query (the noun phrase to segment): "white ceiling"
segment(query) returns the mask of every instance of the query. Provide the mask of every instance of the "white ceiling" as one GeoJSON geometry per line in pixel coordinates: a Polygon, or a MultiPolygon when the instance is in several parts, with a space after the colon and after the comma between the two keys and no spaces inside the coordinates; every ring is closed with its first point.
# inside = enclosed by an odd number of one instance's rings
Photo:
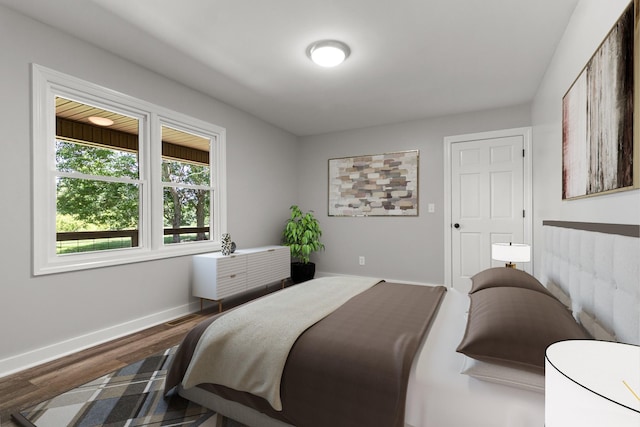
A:
{"type": "Polygon", "coordinates": [[[0,0],[0,3],[61,29],[236,107],[300,136],[521,104],[531,101],[578,0],[62,0],[0,0]],[[337,68],[327,69],[316,66],[304,54],[309,43],[321,39],[338,39],[348,44],[352,52],[347,61],[337,68]]]}

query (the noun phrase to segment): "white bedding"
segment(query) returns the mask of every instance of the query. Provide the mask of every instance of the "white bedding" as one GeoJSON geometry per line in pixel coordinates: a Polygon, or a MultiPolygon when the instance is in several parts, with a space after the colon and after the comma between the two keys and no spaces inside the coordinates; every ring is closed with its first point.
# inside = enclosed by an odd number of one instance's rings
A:
{"type": "Polygon", "coordinates": [[[545,383],[545,378],[543,374],[538,373],[516,368],[476,360],[465,356],[463,365],[461,369],[461,373],[479,379],[518,388],[544,393],[545,383]]]}

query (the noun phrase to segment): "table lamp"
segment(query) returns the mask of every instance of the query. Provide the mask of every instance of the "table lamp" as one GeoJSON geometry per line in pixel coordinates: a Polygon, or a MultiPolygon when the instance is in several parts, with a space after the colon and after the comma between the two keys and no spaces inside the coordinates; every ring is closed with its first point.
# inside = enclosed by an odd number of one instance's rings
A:
{"type": "Polygon", "coordinates": [[[614,426],[619,427],[640,427],[640,351],[640,347],[635,345],[595,340],[569,340],[555,343],[547,347],[545,355],[545,427],[565,427],[569,426],[592,427],[614,426]]]}
{"type": "Polygon", "coordinates": [[[515,262],[530,262],[531,250],[529,244],[507,243],[492,243],[492,259],[499,261],[506,261],[505,267],[511,268],[515,268],[516,266],[515,262]]]}

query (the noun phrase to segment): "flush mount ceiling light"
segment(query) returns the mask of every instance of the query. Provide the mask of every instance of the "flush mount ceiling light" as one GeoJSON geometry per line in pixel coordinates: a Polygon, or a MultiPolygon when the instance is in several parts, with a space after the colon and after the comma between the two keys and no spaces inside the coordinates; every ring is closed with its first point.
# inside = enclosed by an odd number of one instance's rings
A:
{"type": "Polygon", "coordinates": [[[88,118],[89,121],[94,124],[100,126],[110,126],[114,124],[114,121],[110,119],[102,117],[94,116],[92,116],[88,118]]]}
{"type": "Polygon", "coordinates": [[[323,67],[334,67],[342,63],[350,54],[350,48],[343,42],[332,40],[323,40],[312,43],[306,50],[308,57],[315,63],[323,67]]]}

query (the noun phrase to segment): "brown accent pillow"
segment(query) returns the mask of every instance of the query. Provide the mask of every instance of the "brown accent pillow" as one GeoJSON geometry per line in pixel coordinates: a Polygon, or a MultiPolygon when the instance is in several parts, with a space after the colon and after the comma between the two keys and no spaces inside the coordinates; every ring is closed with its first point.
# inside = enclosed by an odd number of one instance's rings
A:
{"type": "Polygon", "coordinates": [[[480,272],[471,277],[472,285],[469,295],[483,289],[498,287],[515,287],[528,289],[540,292],[549,295],[553,295],[535,277],[521,270],[513,268],[499,267],[495,267],[480,272]]]}
{"type": "Polygon", "coordinates": [[[543,293],[527,289],[507,287],[497,287],[484,289],[469,295],[471,301],[465,334],[456,351],[478,360],[523,368],[543,373],[545,350],[551,343],[571,339],[590,339],[589,335],[574,319],[569,311],[557,300],[543,293]]]}

